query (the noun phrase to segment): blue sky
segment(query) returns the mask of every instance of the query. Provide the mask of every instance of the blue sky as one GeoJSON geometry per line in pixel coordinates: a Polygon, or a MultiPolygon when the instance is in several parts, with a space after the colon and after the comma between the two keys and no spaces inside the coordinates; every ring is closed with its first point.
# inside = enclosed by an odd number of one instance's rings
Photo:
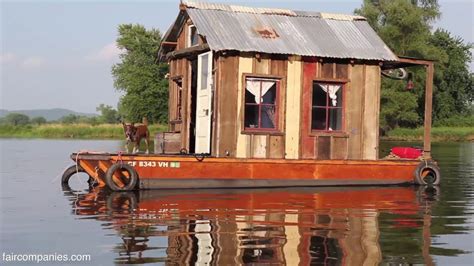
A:
{"type": "MultiPolygon", "coordinates": [[[[119,50],[115,47],[114,42],[117,36],[117,25],[125,23],[139,23],[148,28],[157,28],[165,32],[178,14],[178,0],[158,1],[0,1],[1,25],[0,68],[1,90],[0,94],[1,104],[0,108],[12,110],[47,108],[66,108],[82,112],[95,112],[95,108],[102,103],[116,107],[120,95],[113,87],[113,81],[110,71],[112,65],[118,61],[119,50]]],[[[440,0],[442,16],[435,26],[444,28],[468,42],[474,42],[473,18],[474,14],[474,0],[440,0]]],[[[362,0],[263,1],[225,0],[213,0],[212,2],[224,2],[243,5],[343,13],[351,14],[355,8],[360,7],[362,0]]]]}

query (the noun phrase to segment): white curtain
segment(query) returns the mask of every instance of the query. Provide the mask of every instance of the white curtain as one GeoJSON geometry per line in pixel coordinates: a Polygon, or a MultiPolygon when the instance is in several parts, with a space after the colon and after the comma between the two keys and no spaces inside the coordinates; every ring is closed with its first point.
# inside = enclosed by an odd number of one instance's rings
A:
{"type": "Polygon", "coordinates": [[[265,81],[248,79],[246,82],[246,88],[250,93],[254,95],[256,104],[257,103],[261,103],[263,100],[263,96],[274,86],[276,82],[274,81],[265,81]],[[261,93],[263,94],[260,94],[260,83],[262,84],[262,88],[261,93]]]}
{"type": "Polygon", "coordinates": [[[340,85],[321,84],[320,84],[319,84],[324,91],[329,94],[329,98],[330,98],[332,102],[332,106],[336,106],[337,104],[337,93],[342,86],[340,85]]]}

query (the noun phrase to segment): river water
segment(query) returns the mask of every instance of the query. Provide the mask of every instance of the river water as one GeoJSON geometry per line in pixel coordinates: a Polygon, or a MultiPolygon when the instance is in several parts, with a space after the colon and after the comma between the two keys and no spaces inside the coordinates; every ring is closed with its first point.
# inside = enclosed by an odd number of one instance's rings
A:
{"type": "MultiPolygon", "coordinates": [[[[70,153],[78,150],[119,151],[123,143],[116,141],[27,140],[1,139],[0,218],[0,257],[0,264],[5,263],[5,255],[22,254],[85,254],[90,256],[90,262],[69,262],[78,265],[101,265],[142,263],[219,265],[264,264],[307,265],[311,264],[350,265],[407,264],[473,265],[474,261],[474,166],[473,157],[474,143],[434,143],[433,155],[440,163],[442,175],[441,187],[433,189],[411,187],[382,187],[233,190],[162,190],[127,193],[112,193],[101,190],[90,190],[78,181],[69,188],[61,188],[60,177],[63,170],[71,164],[70,153]]],[[[381,152],[385,154],[389,147],[399,145],[395,143],[383,143],[381,152]]]]}

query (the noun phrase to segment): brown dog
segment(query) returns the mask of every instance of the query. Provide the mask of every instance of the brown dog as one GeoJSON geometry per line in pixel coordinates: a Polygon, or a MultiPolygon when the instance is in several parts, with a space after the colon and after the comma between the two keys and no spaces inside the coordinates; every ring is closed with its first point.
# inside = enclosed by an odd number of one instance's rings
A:
{"type": "Polygon", "coordinates": [[[147,121],[145,117],[143,120],[143,124],[140,124],[136,125],[132,122],[131,124],[122,122],[126,139],[126,143],[125,147],[128,154],[129,150],[129,143],[132,142],[133,144],[133,153],[138,153],[139,151],[139,147],[142,139],[144,139],[146,144],[146,154],[150,153],[149,152],[149,136],[150,134],[147,125],[147,121]]]}

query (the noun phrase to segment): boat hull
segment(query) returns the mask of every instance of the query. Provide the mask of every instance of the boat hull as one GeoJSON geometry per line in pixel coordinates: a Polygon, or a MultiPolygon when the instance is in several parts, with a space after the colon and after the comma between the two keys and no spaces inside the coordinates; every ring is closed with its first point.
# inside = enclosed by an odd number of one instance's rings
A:
{"type": "Polygon", "coordinates": [[[138,173],[138,188],[142,189],[179,188],[238,188],[261,187],[295,187],[318,186],[382,185],[411,184],[415,182],[414,173],[421,161],[415,160],[294,160],[272,159],[248,159],[218,158],[186,156],[132,155],[84,153],[74,153],[70,157],[102,186],[105,186],[105,175],[108,168],[115,163],[128,164],[138,173]]]}

